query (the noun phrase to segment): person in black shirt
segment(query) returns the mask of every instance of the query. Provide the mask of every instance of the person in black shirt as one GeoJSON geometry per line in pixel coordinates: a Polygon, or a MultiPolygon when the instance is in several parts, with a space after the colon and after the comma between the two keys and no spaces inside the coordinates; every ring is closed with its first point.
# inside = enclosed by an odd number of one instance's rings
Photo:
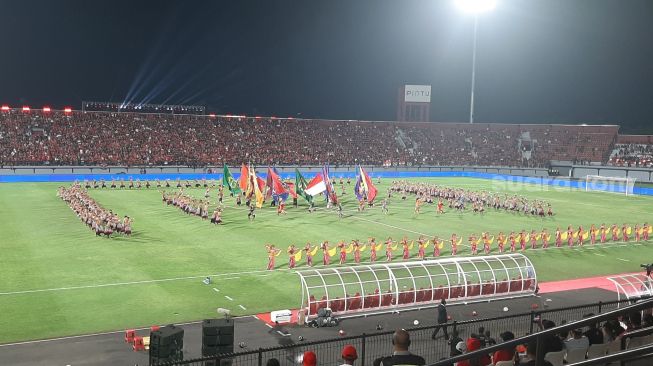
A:
{"type": "Polygon", "coordinates": [[[437,325],[434,330],[431,337],[433,339],[435,339],[441,328],[443,331],[445,340],[449,340],[449,336],[447,330],[447,323],[448,319],[446,307],[446,303],[445,299],[441,299],[441,303],[438,306],[437,310],[438,314],[437,321],[437,325]]]}
{"type": "MultiPolygon", "coordinates": [[[[596,326],[598,325],[594,323],[589,325],[589,329],[583,333],[587,338],[589,342],[590,345],[595,344],[603,344],[603,332],[596,326]]],[[[594,316],[594,314],[593,313],[589,313],[584,316],[585,318],[594,316]]]]}
{"type": "Polygon", "coordinates": [[[373,363],[373,366],[384,366],[407,365],[411,365],[420,366],[425,365],[425,360],[421,356],[415,355],[408,351],[411,342],[409,334],[404,330],[397,330],[393,335],[392,344],[393,342],[393,355],[376,359],[373,363]]]}
{"type": "Polygon", "coordinates": [[[453,357],[462,354],[456,347],[458,343],[463,341],[461,337],[459,335],[458,330],[454,329],[452,332],[452,334],[451,338],[449,342],[450,348],[450,357],[453,357]]]}

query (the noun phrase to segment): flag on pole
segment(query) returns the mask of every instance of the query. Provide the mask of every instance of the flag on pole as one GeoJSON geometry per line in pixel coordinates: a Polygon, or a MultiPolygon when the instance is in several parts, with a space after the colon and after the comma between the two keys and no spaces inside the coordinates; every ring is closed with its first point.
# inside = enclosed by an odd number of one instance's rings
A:
{"type": "Polygon", "coordinates": [[[275,201],[286,200],[288,197],[289,193],[287,188],[281,180],[277,172],[270,168],[268,168],[267,175],[267,181],[266,183],[269,189],[268,191],[275,201]]]}
{"type": "Polygon", "coordinates": [[[336,205],[338,204],[338,199],[336,193],[334,189],[331,181],[329,177],[329,168],[328,164],[323,167],[323,177],[326,187],[326,192],[327,196],[335,206],[336,205]]]}
{"type": "Polygon", "coordinates": [[[310,203],[311,201],[312,203],[312,196],[306,193],[305,191],[308,185],[308,183],[304,177],[302,175],[296,167],[295,172],[296,176],[295,181],[295,191],[297,195],[300,195],[310,203]]]}
{"type": "Polygon", "coordinates": [[[370,203],[374,201],[378,191],[374,185],[372,180],[362,167],[359,166],[360,175],[361,181],[361,185],[367,197],[367,201],[370,203]]]}
{"type": "Polygon", "coordinates": [[[241,173],[239,179],[239,186],[241,191],[244,192],[248,192],[249,190],[249,171],[247,166],[243,163],[241,167],[241,173]]]}
{"type": "Polygon", "coordinates": [[[356,196],[359,201],[363,198],[363,193],[361,189],[362,181],[360,174],[357,174],[356,183],[355,182],[354,192],[356,196]]]}
{"type": "Polygon", "coordinates": [[[305,189],[304,192],[309,195],[313,197],[322,193],[327,190],[326,184],[323,178],[321,173],[318,173],[308,184],[305,189]]]}
{"type": "Polygon", "coordinates": [[[250,175],[250,179],[249,183],[250,187],[248,190],[249,194],[253,194],[255,198],[256,202],[256,207],[261,208],[263,204],[264,198],[262,191],[265,185],[265,181],[262,179],[256,176],[255,169],[251,169],[251,165],[248,169],[250,175]]]}
{"type": "Polygon", "coordinates": [[[231,193],[235,194],[239,194],[241,191],[239,184],[233,177],[230,172],[227,165],[225,163],[223,170],[223,185],[227,187],[231,193]]]}

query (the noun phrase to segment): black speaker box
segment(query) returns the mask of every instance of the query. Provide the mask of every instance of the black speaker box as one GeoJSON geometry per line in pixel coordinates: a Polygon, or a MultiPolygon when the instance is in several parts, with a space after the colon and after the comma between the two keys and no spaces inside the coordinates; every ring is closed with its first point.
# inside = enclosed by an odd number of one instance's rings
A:
{"type": "Polygon", "coordinates": [[[165,326],[156,331],[150,333],[150,345],[149,354],[151,358],[162,359],[166,359],[170,357],[177,357],[176,355],[180,354],[183,347],[184,330],[182,328],[174,326],[165,326]]]}
{"type": "Polygon", "coordinates": [[[208,319],[203,321],[202,328],[202,356],[208,356],[233,352],[234,338],[234,323],[233,319],[208,319]]]}

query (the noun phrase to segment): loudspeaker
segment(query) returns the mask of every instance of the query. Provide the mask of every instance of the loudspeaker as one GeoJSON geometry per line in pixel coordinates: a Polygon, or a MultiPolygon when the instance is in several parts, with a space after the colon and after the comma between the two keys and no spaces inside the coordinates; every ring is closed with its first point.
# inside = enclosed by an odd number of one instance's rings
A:
{"type": "Polygon", "coordinates": [[[184,331],[182,328],[170,325],[161,328],[158,330],[150,333],[150,346],[149,351],[150,365],[155,364],[173,361],[179,361],[183,359],[183,343],[184,331]]]}
{"type": "Polygon", "coordinates": [[[226,353],[232,353],[234,349],[234,323],[233,319],[228,319],[208,319],[203,321],[202,326],[202,356],[209,356],[226,353]]]}

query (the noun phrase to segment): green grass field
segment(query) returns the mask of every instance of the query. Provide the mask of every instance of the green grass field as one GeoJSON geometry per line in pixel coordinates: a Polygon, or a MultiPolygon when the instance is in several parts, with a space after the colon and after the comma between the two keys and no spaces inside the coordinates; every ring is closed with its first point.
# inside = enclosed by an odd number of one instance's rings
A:
{"type": "MultiPolygon", "coordinates": [[[[299,208],[288,207],[288,215],[278,217],[274,208],[259,210],[255,222],[248,222],[245,210],[228,201],[224,215],[225,225],[216,227],[198,217],[185,215],[177,208],[163,204],[157,190],[92,190],[91,195],[106,207],[135,219],[133,237],[97,238],[56,195],[57,184],[1,184],[0,192],[0,343],[123,329],[154,324],[191,321],[214,316],[216,307],[230,308],[236,316],[278,309],[298,307],[301,301],[298,275],[286,269],[287,255],[279,256],[277,271],[265,272],[267,260],[264,243],[271,242],[284,249],[292,243],[365,239],[369,236],[418,239],[419,233],[448,237],[454,232],[465,237],[473,233],[548,228],[552,233],[557,226],[623,223],[653,222],[653,197],[626,196],[607,193],[590,193],[517,184],[502,185],[486,180],[468,178],[418,179],[477,190],[506,191],[549,200],[557,213],[554,217],[543,219],[490,210],[482,216],[467,212],[462,214],[451,212],[436,217],[434,206],[425,205],[420,216],[413,215],[413,198],[403,201],[396,196],[391,199],[389,216],[383,215],[379,206],[358,214],[351,190],[343,199],[346,217],[340,220],[335,212],[322,209],[307,215],[304,201],[299,208]],[[201,280],[208,275],[214,275],[214,284],[206,287],[201,280]]],[[[640,263],[652,262],[650,244],[627,244],[613,244],[598,248],[540,250],[528,252],[542,281],[637,271],[640,263]]],[[[379,184],[380,196],[385,195],[390,181],[379,184]]],[[[202,197],[204,189],[189,191],[202,197]]],[[[462,247],[461,254],[469,254],[468,247],[462,247]]],[[[443,252],[449,254],[448,245],[443,252]]]]}

